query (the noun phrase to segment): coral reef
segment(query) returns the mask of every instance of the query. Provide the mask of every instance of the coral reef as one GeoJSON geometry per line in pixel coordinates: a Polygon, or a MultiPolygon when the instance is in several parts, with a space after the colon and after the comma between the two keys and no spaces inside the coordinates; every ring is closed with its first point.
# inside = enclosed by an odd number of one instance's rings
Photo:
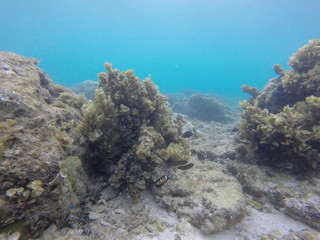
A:
{"type": "Polygon", "coordinates": [[[38,61],[8,52],[0,52],[0,59],[0,225],[8,230],[21,231],[25,230],[35,236],[51,222],[62,223],[69,214],[69,206],[79,204],[86,190],[85,183],[85,177],[80,160],[73,158],[73,162],[77,162],[77,168],[74,173],[69,176],[60,175],[62,164],[66,169],[70,164],[70,159],[66,157],[71,154],[76,154],[80,151],[76,146],[79,140],[79,134],[73,130],[78,124],[81,118],[80,106],[85,102],[84,98],[74,94],[70,90],[54,84],[45,72],[35,65],[38,61]]]}
{"type": "Polygon", "coordinates": [[[184,139],[180,136],[183,120],[180,116],[173,120],[171,111],[168,107],[166,97],[160,94],[157,88],[149,78],[141,82],[139,78],[135,76],[132,70],[119,72],[117,69],[112,69],[111,63],[105,63],[105,67],[108,73],[99,73],[100,87],[96,92],[95,101],[84,105],[83,110],[83,119],[78,129],[84,137],[87,151],[83,154],[83,159],[89,171],[93,174],[101,174],[107,177],[110,184],[117,188],[124,187],[128,188],[132,196],[138,196],[140,192],[148,187],[152,182],[151,173],[157,165],[167,162],[185,161],[189,155],[189,151],[184,139]]]}
{"type": "Polygon", "coordinates": [[[241,102],[241,106],[244,110],[241,123],[239,125],[239,133],[238,138],[241,144],[239,150],[244,153],[253,153],[259,156],[263,161],[274,164],[280,165],[286,162],[294,165],[296,168],[301,170],[317,168],[320,157],[320,86],[320,40],[311,40],[309,45],[303,47],[290,58],[289,64],[294,69],[285,71],[278,65],[275,66],[275,71],[281,75],[271,80],[263,90],[248,101],[241,102]]]}
{"type": "Polygon", "coordinates": [[[94,100],[95,96],[95,90],[99,88],[99,83],[95,81],[91,80],[86,80],[79,84],[78,84],[71,88],[75,93],[80,94],[84,94],[88,100],[94,100]]]}
{"type": "Polygon", "coordinates": [[[208,122],[213,121],[217,122],[226,123],[234,121],[236,117],[235,118],[236,113],[231,109],[225,105],[216,97],[212,95],[200,93],[193,93],[189,96],[173,94],[169,95],[169,100],[172,108],[174,112],[184,114],[198,119],[202,121],[208,122]]]}

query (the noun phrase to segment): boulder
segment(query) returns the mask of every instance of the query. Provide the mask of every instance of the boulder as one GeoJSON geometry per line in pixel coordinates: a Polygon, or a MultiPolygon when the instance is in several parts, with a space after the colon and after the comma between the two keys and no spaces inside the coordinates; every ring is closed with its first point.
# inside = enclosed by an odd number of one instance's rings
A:
{"type": "Polygon", "coordinates": [[[300,231],[290,231],[290,233],[285,235],[283,235],[279,233],[276,232],[265,235],[264,234],[261,238],[261,240],[316,240],[320,239],[320,233],[315,231],[309,230],[304,230],[300,231]]]}
{"type": "Polygon", "coordinates": [[[227,168],[230,173],[236,177],[243,187],[243,191],[248,194],[251,195],[254,200],[263,207],[266,204],[270,203],[283,212],[292,218],[300,221],[320,231],[320,218],[319,214],[320,204],[320,196],[319,191],[320,181],[318,176],[305,180],[300,179],[291,174],[287,171],[279,170],[275,170],[269,167],[232,161],[227,164],[227,168]]]}
{"type": "Polygon", "coordinates": [[[99,83],[95,81],[91,80],[86,80],[79,84],[78,84],[71,88],[75,93],[80,94],[84,94],[86,98],[90,100],[94,100],[95,96],[95,90],[99,88],[99,83]]]}
{"type": "Polygon", "coordinates": [[[10,230],[20,231],[24,230],[34,236],[38,235],[48,224],[54,222],[61,225],[68,215],[70,206],[77,206],[86,191],[86,176],[83,170],[81,160],[77,157],[67,157],[74,154],[79,154],[79,150],[76,146],[79,140],[79,134],[73,130],[78,124],[81,118],[81,113],[80,109],[85,99],[58,85],[54,85],[49,76],[35,64],[39,61],[8,52],[0,52],[0,224],[10,230]]]}
{"type": "Polygon", "coordinates": [[[228,228],[241,221],[245,213],[245,202],[240,185],[235,178],[224,173],[219,169],[218,165],[211,162],[202,162],[194,161],[195,165],[193,168],[184,171],[177,169],[170,177],[167,183],[160,187],[155,189],[156,200],[164,207],[176,213],[178,217],[185,218],[193,225],[199,229],[205,234],[210,234],[218,232],[228,228]]]}
{"type": "Polygon", "coordinates": [[[175,94],[171,94],[169,97],[169,101],[174,112],[181,113],[200,120],[205,122],[216,121],[214,122],[226,123],[235,121],[237,113],[230,108],[225,105],[216,97],[212,95],[200,93],[193,93],[192,95],[188,96],[179,95],[175,94]]]}

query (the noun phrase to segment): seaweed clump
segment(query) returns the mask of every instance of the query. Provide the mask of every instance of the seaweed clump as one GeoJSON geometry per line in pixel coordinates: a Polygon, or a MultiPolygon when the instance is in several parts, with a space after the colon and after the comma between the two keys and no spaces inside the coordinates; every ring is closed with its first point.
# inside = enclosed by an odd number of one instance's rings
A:
{"type": "Polygon", "coordinates": [[[289,65],[294,69],[285,71],[279,64],[275,65],[274,69],[280,76],[271,80],[261,92],[247,101],[241,101],[241,107],[245,110],[242,114],[242,120],[239,125],[238,141],[240,142],[239,149],[242,154],[252,153],[258,156],[265,162],[275,165],[283,166],[289,164],[295,169],[305,170],[319,168],[320,154],[320,40],[311,40],[308,45],[301,48],[289,59],[289,65]]]}
{"type": "Polygon", "coordinates": [[[90,173],[95,175],[100,174],[108,177],[109,184],[117,188],[128,188],[131,196],[138,196],[140,192],[148,187],[148,184],[152,182],[152,173],[155,167],[168,161],[174,162],[186,160],[189,156],[188,146],[181,136],[181,129],[184,121],[180,115],[175,119],[172,118],[172,112],[168,106],[166,97],[160,94],[156,86],[149,77],[142,81],[134,75],[133,70],[123,71],[119,73],[119,69],[112,69],[111,63],[105,63],[105,68],[108,72],[103,72],[98,75],[100,80],[99,83],[100,88],[96,90],[96,94],[94,102],[90,102],[83,107],[83,118],[82,123],[78,126],[80,131],[85,138],[86,150],[83,156],[83,160],[90,173]]]}

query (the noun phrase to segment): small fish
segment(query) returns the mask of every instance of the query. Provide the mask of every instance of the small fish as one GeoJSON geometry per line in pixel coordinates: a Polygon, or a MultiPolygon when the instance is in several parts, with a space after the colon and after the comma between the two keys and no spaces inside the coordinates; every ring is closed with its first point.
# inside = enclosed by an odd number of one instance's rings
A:
{"type": "Polygon", "coordinates": [[[169,177],[165,175],[161,177],[155,182],[155,186],[157,187],[160,187],[165,183],[168,181],[169,177]]]}
{"type": "Polygon", "coordinates": [[[74,206],[70,206],[69,211],[71,212],[69,213],[74,213],[75,211],[75,207],[74,206]]]}
{"type": "Polygon", "coordinates": [[[193,134],[193,132],[191,131],[187,131],[181,136],[184,138],[190,138],[193,134]]]}
{"type": "Polygon", "coordinates": [[[186,170],[191,168],[195,165],[192,163],[188,163],[190,164],[183,165],[178,167],[178,169],[182,170],[186,170]]]}

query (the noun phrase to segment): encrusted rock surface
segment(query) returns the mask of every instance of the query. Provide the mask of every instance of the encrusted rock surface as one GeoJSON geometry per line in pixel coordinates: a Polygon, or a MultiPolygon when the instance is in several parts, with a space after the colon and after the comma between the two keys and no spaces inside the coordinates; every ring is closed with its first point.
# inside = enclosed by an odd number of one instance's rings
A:
{"type": "Polygon", "coordinates": [[[73,130],[81,118],[80,108],[85,100],[62,86],[54,85],[49,76],[36,65],[37,61],[8,52],[0,52],[0,224],[5,225],[7,229],[14,228],[17,232],[25,228],[27,232],[36,234],[51,222],[62,223],[69,213],[69,206],[78,204],[85,191],[85,178],[80,159],[75,157],[66,159],[68,155],[75,154],[79,151],[76,145],[80,136],[73,130]]]}
{"type": "Polygon", "coordinates": [[[235,128],[235,123],[224,124],[216,122],[205,123],[196,119],[189,119],[184,126],[184,132],[192,132],[192,136],[187,139],[191,152],[197,156],[199,160],[209,160],[222,163],[226,160],[233,160],[237,159],[236,144],[233,137],[236,135],[235,128]]]}
{"type": "Polygon", "coordinates": [[[175,112],[187,115],[190,117],[196,118],[202,121],[208,122],[213,121],[222,123],[226,123],[234,121],[236,112],[227,106],[222,103],[217,97],[209,94],[198,93],[194,93],[189,96],[187,95],[175,95],[173,94],[169,95],[169,100],[172,108],[175,112]]]}
{"type": "Polygon", "coordinates": [[[305,223],[311,227],[320,230],[320,217],[319,213],[320,209],[320,191],[319,193],[320,182],[319,177],[315,177],[305,180],[300,179],[286,171],[275,170],[268,167],[259,167],[253,164],[234,162],[228,162],[228,169],[239,181],[243,187],[244,192],[252,196],[256,205],[260,204],[262,209],[265,204],[270,203],[289,216],[305,223]]]}
{"type": "Polygon", "coordinates": [[[72,88],[73,91],[78,94],[84,94],[88,100],[94,100],[95,96],[95,90],[99,88],[99,83],[96,81],[90,80],[86,80],[81,83],[76,85],[73,87],[72,88]]]}
{"type": "Polygon", "coordinates": [[[239,222],[243,217],[245,213],[245,203],[240,184],[231,176],[226,174],[220,169],[218,165],[211,162],[200,162],[193,161],[196,163],[194,167],[185,171],[177,169],[167,184],[160,188],[155,189],[156,199],[163,206],[176,213],[178,217],[186,218],[191,223],[198,228],[205,234],[211,234],[226,229],[239,222]]]}
{"type": "Polygon", "coordinates": [[[316,240],[320,239],[320,233],[315,231],[309,230],[305,230],[301,231],[292,231],[288,234],[286,234],[284,235],[277,232],[268,234],[261,237],[261,240],[316,240]]]}
{"type": "Polygon", "coordinates": [[[282,208],[284,212],[293,218],[299,220],[316,229],[320,231],[320,195],[318,190],[320,185],[317,186],[307,187],[302,184],[296,187],[280,188],[269,192],[269,197],[273,199],[274,194],[276,194],[276,199],[279,199],[279,201],[274,201],[274,204],[282,208]]]}

